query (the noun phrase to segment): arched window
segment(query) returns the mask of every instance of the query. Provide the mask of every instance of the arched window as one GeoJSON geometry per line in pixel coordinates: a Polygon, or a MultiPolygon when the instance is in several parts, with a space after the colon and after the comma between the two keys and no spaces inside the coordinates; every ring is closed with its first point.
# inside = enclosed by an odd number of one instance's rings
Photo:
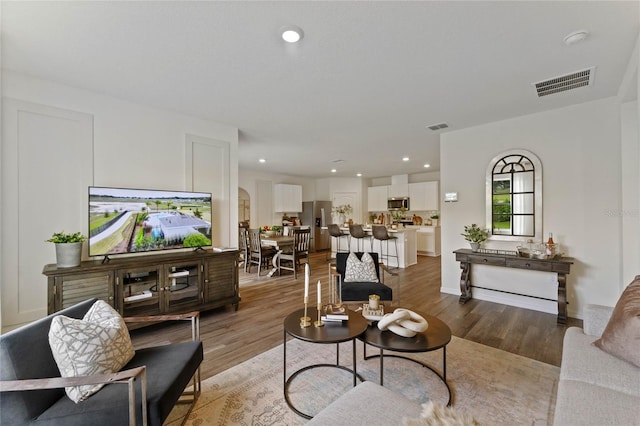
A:
{"type": "Polygon", "coordinates": [[[535,154],[525,150],[510,150],[495,157],[488,166],[486,174],[486,227],[490,230],[491,238],[501,240],[512,240],[533,239],[540,242],[542,238],[542,171],[541,162],[535,154]]]}

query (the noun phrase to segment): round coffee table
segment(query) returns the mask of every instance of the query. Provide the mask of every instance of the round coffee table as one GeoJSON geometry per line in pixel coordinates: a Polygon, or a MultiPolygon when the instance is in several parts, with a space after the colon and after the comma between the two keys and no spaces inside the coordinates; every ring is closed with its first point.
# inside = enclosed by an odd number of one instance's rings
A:
{"type": "Polygon", "coordinates": [[[284,321],[284,397],[290,408],[297,414],[307,419],[312,419],[311,415],[301,412],[293,406],[289,398],[288,389],[293,379],[302,372],[316,367],[333,367],[342,369],[353,373],[353,386],[356,386],[359,377],[356,371],[356,337],[360,336],[368,328],[368,322],[362,315],[348,310],[349,320],[341,322],[327,322],[321,327],[316,327],[312,324],[317,318],[317,310],[309,310],[308,314],[311,318],[312,326],[304,328],[300,326],[300,319],[304,314],[304,308],[288,314],[284,321]],[[300,369],[287,378],[286,368],[287,364],[286,356],[287,352],[287,334],[297,339],[313,343],[326,344],[336,343],[336,364],[316,364],[307,366],[300,369]],[[353,341],[353,367],[349,368],[339,364],[339,342],[353,341]]]}
{"type": "Polygon", "coordinates": [[[451,405],[452,397],[451,389],[446,378],[446,346],[451,340],[451,330],[444,322],[434,316],[416,312],[427,320],[428,324],[428,329],[424,332],[418,333],[413,337],[408,338],[397,335],[390,331],[382,331],[378,328],[376,323],[368,327],[364,334],[358,338],[364,342],[364,360],[377,357],[380,357],[380,385],[383,385],[384,375],[384,356],[389,357],[402,358],[419,364],[434,372],[445,385],[449,395],[447,405],[451,405]],[[384,355],[384,350],[389,350],[397,352],[412,353],[428,352],[436,350],[441,348],[443,351],[443,370],[442,374],[429,365],[422,362],[405,356],[394,354],[390,354],[384,355]],[[374,346],[380,349],[379,354],[367,356],[366,349],[367,344],[374,346]]]}

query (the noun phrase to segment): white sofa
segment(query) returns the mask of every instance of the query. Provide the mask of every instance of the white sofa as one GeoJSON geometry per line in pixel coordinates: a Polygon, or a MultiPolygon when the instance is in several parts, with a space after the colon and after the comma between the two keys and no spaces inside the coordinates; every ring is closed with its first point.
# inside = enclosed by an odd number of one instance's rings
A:
{"type": "Polygon", "coordinates": [[[554,419],[555,426],[577,425],[600,425],[640,425],[640,369],[632,364],[609,354],[591,344],[601,336],[610,318],[613,308],[597,305],[589,305],[585,307],[584,328],[570,327],[565,334],[561,368],[554,419]]]}

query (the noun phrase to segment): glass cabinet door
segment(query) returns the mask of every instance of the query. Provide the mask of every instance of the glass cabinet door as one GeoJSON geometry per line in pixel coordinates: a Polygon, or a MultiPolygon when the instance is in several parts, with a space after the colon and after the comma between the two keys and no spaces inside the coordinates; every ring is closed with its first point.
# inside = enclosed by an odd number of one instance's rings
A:
{"type": "Polygon", "coordinates": [[[161,296],[163,293],[159,287],[160,281],[160,268],[139,268],[123,271],[119,273],[119,286],[122,296],[122,306],[120,310],[123,316],[146,316],[155,315],[161,312],[162,306],[161,296]]]}
{"type": "Polygon", "coordinates": [[[189,305],[198,306],[202,300],[200,288],[200,276],[201,266],[200,262],[193,262],[182,264],[173,264],[166,267],[165,274],[165,293],[164,297],[165,305],[165,311],[169,311],[173,309],[188,307],[189,305]]]}

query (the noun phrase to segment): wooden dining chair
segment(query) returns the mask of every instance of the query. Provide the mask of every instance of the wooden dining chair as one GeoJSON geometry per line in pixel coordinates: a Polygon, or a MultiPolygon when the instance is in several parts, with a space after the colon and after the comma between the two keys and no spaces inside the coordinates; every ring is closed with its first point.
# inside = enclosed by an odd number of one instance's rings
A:
{"type": "Polygon", "coordinates": [[[311,230],[309,228],[305,229],[293,229],[294,244],[289,248],[284,250],[277,258],[279,271],[283,269],[294,271],[294,279],[297,279],[297,269],[302,263],[303,258],[307,264],[309,261],[309,255],[311,234],[311,230]],[[281,261],[285,261],[287,265],[291,261],[291,266],[282,266],[281,261]]]}
{"type": "Polygon", "coordinates": [[[251,273],[251,264],[256,264],[258,267],[258,277],[263,266],[268,267],[270,261],[277,252],[275,248],[267,246],[263,246],[261,243],[260,234],[260,229],[248,229],[249,239],[249,263],[248,272],[251,273]]]}

